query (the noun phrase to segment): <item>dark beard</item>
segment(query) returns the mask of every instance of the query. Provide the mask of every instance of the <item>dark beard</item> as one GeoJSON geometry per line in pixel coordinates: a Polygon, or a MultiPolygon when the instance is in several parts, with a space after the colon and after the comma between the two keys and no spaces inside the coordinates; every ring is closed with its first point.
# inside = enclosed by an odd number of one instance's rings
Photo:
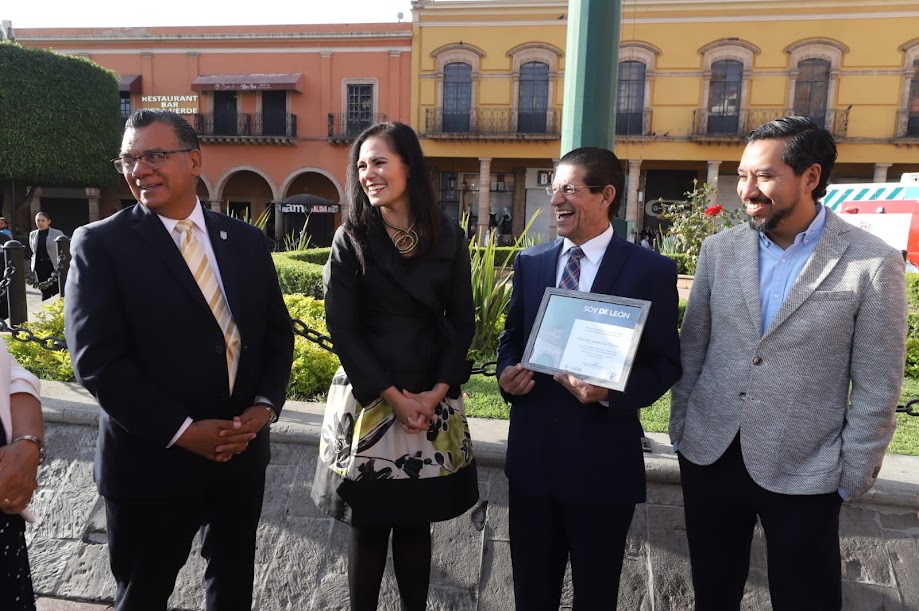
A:
{"type": "Polygon", "coordinates": [[[773,213],[764,219],[755,219],[751,217],[748,221],[750,228],[758,232],[767,234],[775,229],[779,223],[791,214],[793,207],[788,207],[776,212],[773,207],[773,213]]]}

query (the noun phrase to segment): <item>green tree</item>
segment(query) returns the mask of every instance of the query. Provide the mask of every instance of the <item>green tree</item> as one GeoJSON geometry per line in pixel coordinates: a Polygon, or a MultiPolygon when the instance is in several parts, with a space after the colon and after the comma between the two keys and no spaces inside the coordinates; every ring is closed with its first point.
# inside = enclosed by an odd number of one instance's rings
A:
{"type": "Polygon", "coordinates": [[[109,161],[119,149],[122,127],[120,118],[118,81],[114,72],[103,68],[84,58],[66,56],[47,50],[28,49],[10,41],[0,42],[0,74],[2,78],[0,89],[0,183],[16,183],[18,204],[28,204],[34,187],[51,186],[106,188],[119,181],[109,161]]]}

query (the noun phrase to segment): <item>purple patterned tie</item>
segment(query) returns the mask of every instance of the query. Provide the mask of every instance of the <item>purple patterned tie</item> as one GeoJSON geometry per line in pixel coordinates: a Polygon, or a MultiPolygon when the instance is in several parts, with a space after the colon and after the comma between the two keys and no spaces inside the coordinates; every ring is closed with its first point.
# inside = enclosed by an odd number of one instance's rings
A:
{"type": "Polygon", "coordinates": [[[558,288],[570,290],[578,290],[581,265],[579,260],[585,255],[580,247],[574,246],[568,252],[568,260],[563,271],[561,280],[558,288]]]}

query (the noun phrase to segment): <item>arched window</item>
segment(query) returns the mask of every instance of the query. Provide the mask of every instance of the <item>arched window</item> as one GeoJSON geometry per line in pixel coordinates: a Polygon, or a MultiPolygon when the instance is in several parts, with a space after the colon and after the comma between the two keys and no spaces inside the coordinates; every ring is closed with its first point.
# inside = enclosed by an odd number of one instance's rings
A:
{"type": "Polygon", "coordinates": [[[919,136],[919,59],[915,59],[913,66],[913,74],[908,101],[906,135],[910,137],[915,137],[919,136]]]}
{"type": "Polygon", "coordinates": [[[520,67],[519,95],[518,106],[518,133],[545,133],[548,104],[549,82],[549,66],[541,62],[527,62],[520,67]]]}
{"type": "Polygon", "coordinates": [[[619,64],[617,101],[616,130],[616,135],[637,135],[642,133],[643,127],[643,117],[646,68],[644,62],[634,61],[624,61],[619,64]]]}
{"type": "Polygon", "coordinates": [[[798,74],[795,87],[794,104],[793,108],[795,116],[805,116],[811,118],[821,127],[825,126],[829,82],[830,78],[831,63],[823,59],[813,58],[800,61],[798,65],[798,74]]]}
{"type": "Polygon", "coordinates": [[[743,65],[740,61],[732,60],[721,60],[713,63],[709,94],[707,133],[712,134],[737,134],[739,130],[739,123],[741,104],[741,92],[743,77],[743,65]]]}
{"type": "Polygon", "coordinates": [[[448,64],[444,67],[443,95],[443,131],[451,133],[468,133],[470,128],[470,117],[472,93],[472,68],[468,63],[455,62],[448,64]]]}

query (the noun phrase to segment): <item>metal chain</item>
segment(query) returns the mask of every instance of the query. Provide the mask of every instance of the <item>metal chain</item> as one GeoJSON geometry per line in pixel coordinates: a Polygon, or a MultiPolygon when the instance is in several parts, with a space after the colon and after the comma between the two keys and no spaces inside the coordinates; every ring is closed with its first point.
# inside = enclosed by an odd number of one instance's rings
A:
{"type": "Polygon", "coordinates": [[[904,405],[898,405],[896,409],[897,413],[905,413],[911,416],[919,416],[919,408],[916,407],[919,406],[919,399],[912,399],[904,405]]]}
{"type": "Polygon", "coordinates": [[[295,318],[291,317],[291,324],[294,333],[303,337],[309,341],[315,343],[322,348],[334,354],[335,352],[331,338],[323,335],[312,329],[300,320],[295,318]]]}
{"type": "Polygon", "coordinates": [[[59,271],[64,260],[64,255],[61,254],[49,278],[43,281],[39,281],[35,271],[29,271],[26,275],[26,283],[29,285],[42,291],[58,283],[59,279],[59,271]]]}
{"type": "Polygon", "coordinates": [[[12,277],[15,272],[15,267],[12,265],[10,265],[5,269],[3,277],[0,281],[0,298],[4,298],[6,295],[8,287],[11,281],[12,277]]]}
{"type": "Polygon", "coordinates": [[[67,345],[65,340],[61,338],[53,336],[49,336],[41,337],[37,336],[28,329],[21,327],[10,327],[4,319],[0,318],[0,332],[9,333],[13,339],[24,343],[31,342],[37,343],[43,348],[50,351],[68,351],[67,345]]]}

